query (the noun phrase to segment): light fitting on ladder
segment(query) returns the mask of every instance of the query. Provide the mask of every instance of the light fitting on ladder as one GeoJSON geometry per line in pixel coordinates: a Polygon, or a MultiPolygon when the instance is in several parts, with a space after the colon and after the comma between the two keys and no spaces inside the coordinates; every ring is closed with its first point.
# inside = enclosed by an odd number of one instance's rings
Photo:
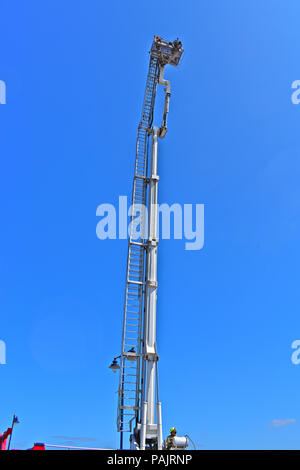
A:
{"type": "Polygon", "coordinates": [[[117,360],[119,356],[117,357],[115,357],[112,362],[110,366],[109,367],[114,373],[121,368],[120,367],[120,366],[117,360]]]}

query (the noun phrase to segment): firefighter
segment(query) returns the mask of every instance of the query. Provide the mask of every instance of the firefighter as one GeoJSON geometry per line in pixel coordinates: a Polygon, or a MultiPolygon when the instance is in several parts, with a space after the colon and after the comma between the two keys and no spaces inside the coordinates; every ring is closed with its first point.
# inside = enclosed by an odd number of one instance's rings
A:
{"type": "Polygon", "coordinates": [[[174,427],[173,426],[170,430],[170,434],[167,438],[167,448],[168,450],[172,448],[173,446],[173,438],[176,436],[177,432],[176,428],[174,427]]]}

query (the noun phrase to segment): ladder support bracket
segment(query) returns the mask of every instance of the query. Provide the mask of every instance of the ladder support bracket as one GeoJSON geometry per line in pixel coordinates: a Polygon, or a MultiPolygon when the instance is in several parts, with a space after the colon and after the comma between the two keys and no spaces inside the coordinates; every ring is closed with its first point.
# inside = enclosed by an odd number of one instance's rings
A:
{"type": "Polygon", "coordinates": [[[149,238],[147,242],[147,246],[150,247],[154,247],[158,245],[159,240],[160,239],[156,238],[152,237],[154,238],[149,238]]]}
{"type": "Polygon", "coordinates": [[[150,181],[158,182],[159,180],[159,175],[152,175],[150,179],[150,181]]]}
{"type": "Polygon", "coordinates": [[[146,355],[145,353],[145,358],[146,360],[155,361],[155,362],[159,360],[159,356],[155,353],[147,353],[146,355]]]}
{"type": "Polygon", "coordinates": [[[146,283],[148,287],[158,288],[156,287],[158,287],[158,283],[159,282],[155,281],[148,280],[147,283],[146,283]]]}

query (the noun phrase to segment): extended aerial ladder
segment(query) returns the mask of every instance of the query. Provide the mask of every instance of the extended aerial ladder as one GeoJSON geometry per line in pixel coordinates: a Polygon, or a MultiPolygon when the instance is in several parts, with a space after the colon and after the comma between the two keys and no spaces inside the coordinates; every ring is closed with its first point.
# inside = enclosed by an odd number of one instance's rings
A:
{"type": "Polygon", "coordinates": [[[164,69],[167,64],[177,66],[183,53],[182,44],[178,39],[173,42],[169,42],[155,35],[150,52],[150,60],[143,105],[141,120],[138,127],[136,149],[135,170],[133,184],[128,250],[121,354],[113,360],[111,369],[120,369],[118,396],[118,407],[117,426],[120,433],[120,448],[123,448],[123,433],[130,433],[131,448],[144,449],[148,447],[162,449],[163,442],[162,433],[161,406],[159,399],[158,374],[158,358],[156,342],[157,257],[158,231],[157,191],[158,187],[157,162],[157,152],[158,138],[163,138],[167,131],[167,118],[169,110],[170,90],[170,82],[164,79],[164,69]],[[156,92],[158,84],[165,86],[165,98],[162,122],[160,128],[153,126],[153,120],[156,92]],[[152,137],[150,162],[148,157],[150,136],[152,137]],[[119,357],[121,366],[116,363],[119,357]]]}

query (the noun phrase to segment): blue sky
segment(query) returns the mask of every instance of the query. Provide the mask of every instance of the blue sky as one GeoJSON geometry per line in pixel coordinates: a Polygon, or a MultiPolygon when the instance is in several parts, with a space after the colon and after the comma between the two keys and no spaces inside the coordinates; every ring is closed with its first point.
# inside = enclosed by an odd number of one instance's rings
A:
{"type": "Polygon", "coordinates": [[[205,204],[205,245],[201,251],[186,251],[182,240],[162,240],[159,247],[158,342],[160,357],[160,383],[165,435],[174,424],[180,434],[188,433],[202,449],[300,449],[299,381],[300,368],[291,363],[291,343],[300,336],[299,308],[300,158],[299,130],[300,108],[291,102],[291,83],[300,78],[298,52],[300,2],[277,0],[245,0],[165,1],[154,6],[144,1],[29,1],[17,4],[2,0],[0,36],[1,45],[0,78],[7,84],[7,104],[0,107],[1,162],[1,266],[0,273],[1,317],[0,338],[7,344],[7,364],[0,366],[1,397],[0,424],[4,431],[15,412],[21,420],[15,431],[12,447],[29,448],[35,441],[101,447],[118,447],[119,438],[116,431],[117,379],[108,368],[113,356],[119,354],[127,247],[126,240],[99,240],[96,236],[96,207],[102,203],[117,203],[119,195],[131,195],[136,132],[140,116],[151,42],[155,33],[171,40],[181,38],[185,52],[181,66],[165,69],[172,86],[168,134],[159,146],[159,202],[205,204]],[[280,420],[281,426],[272,426],[273,420],[280,420]]]}

